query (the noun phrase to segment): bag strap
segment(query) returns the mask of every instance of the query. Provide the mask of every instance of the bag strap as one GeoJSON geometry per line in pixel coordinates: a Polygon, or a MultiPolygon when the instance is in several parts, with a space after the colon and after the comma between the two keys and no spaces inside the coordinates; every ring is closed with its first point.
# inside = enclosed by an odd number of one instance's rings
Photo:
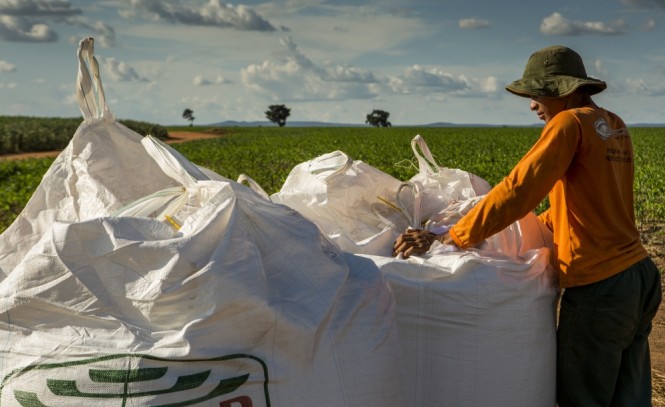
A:
{"type": "Polygon", "coordinates": [[[437,174],[440,170],[440,166],[436,162],[430,150],[423,137],[416,135],[411,142],[411,146],[415,156],[417,158],[419,165],[419,172],[430,175],[437,174]]]}
{"type": "Polygon", "coordinates": [[[338,150],[331,153],[325,154],[316,158],[308,163],[308,170],[312,175],[316,175],[328,172],[331,172],[325,176],[325,180],[331,179],[339,174],[343,174],[354,164],[354,160],[344,152],[338,150]]]}
{"type": "Polygon", "coordinates": [[[423,187],[421,183],[408,181],[410,182],[403,182],[398,186],[396,197],[397,204],[403,214],[407,217],[409,224],[412,228],[421,228],[421,203],[423,187]],[[413,200],[413,213],[409,213],[406,206],[401,197],[401,192],[404,188],[408,188],[411,192],[413,200]]]}
{"type": "Polygon", "coordinates": [[[243,184],[247,186],[252,190],[257,193],[268,201],[272,201],[270,197],[260,185],[253,179],[249,176],[245,174],[240,174],[237,181],[239,184],[243,184]]]}
{"type": "Polygon", "coordinates": [[[108,110],[105,101],[105,97],[99,72],[99,66],[94,55],[94,39],[90,37],[82,39],[79,43],[79,47],[77,52],[78,62],[78,70],[76,90],[79,107],[85,119],[96,118],[101,118],[108,110]]]}
{"type": "Polygon", "coordinates": [[[166,175],[185,186],[192,186],[198,181],[211,179],[194,164],[188,160],[176,150],[151,135],[148,135],[142,138],[141,142],[146,151],[154,160],[166,175]]]}

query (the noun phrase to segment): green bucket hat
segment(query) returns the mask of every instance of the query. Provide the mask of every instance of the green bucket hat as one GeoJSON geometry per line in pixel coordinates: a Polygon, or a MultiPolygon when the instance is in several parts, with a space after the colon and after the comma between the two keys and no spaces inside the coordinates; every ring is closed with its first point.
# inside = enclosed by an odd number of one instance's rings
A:
{"type": "Polygon", "coordinates": [[[527,63],[522,78],[506,86],[506,90],[521,97],[541,96],[558,98],[566,96],[572,93],[581,86],[585,86],[588,94],[592,95],[600,92],[607,88],[606,83],[600,80],[588,77],[581,57],[573,50],[564,46],[551,46],[533,53],[527,63]]]}

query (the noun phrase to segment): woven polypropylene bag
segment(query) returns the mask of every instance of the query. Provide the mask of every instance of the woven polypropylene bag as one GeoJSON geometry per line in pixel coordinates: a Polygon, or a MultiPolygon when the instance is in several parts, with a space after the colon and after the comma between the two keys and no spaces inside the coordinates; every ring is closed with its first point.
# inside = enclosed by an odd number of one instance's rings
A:
{"type": "Polygon", "coordinates": [[[390,255],[394,239],[409,226],[408,216],[396,205],[396,194],[401,182],[388,174],[362,161],[353,159],[341,151],[335,151],[296,165],[292,170],[280,190],[269,198],[274,202],[284,204],[294,209],[319,226],[323,232],[345,250],[354,253],[390,255]]]}
{"type": "MultiPolygon", "coordinates": [[[[47,174],[19,220],[0,237],[0,405],[5,406],[171,406],[176,405],[237,407],[314,405],[333,406],[379,405],[404,406],[401,354],[396,329],[394,299],[381,273],[370,260],[342,252],[315,225],[287,207],[271,203],[248,188],[194,165],[165,145],[124,130],[105,108],[86,117],[74,138],[47,174]]],[[[82,110],[103,100],[87,81],[96,64],[81,64],[78,83],[82,110]]],[[[80,51],[92,58],[92,39],[83,40],[80,51]]]]}
{"type": "MultiPolygon", "coordinates": [[[[501,407],[554,407],[556,382],[556,301],[558,292],[555,274],[550,264],[551,234],[532,212],[471,250],[461,250],[435,243],[427,254],[406,259],[376,256],[369,256],[385,275],[395,296],[397,307],[397,317],[407,377],[407,406],[429,406],[448,405],[462,407],[488,406],[501,407]]],[[[438,227],[452,224],[480,199],[474,198],[451,206],[432,222],[438,227]]]]}

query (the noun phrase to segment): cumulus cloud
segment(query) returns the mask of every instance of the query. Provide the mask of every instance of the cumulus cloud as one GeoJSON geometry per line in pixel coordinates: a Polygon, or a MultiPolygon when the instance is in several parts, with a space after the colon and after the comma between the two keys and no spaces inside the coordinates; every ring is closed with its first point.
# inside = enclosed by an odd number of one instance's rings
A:
{"type": "Polygon", "coordinates": [[[114,58],[102,58],[101,62],[104,67],[106,71],[113,80],[122,82],[129,81],[133,81],[148,82],[148,79],[141,76],[137,72],[134,68],[126,64],[125,62],[119,61],[114,58]]]}
{"type": "Polygon", "coordinates": [[[188,25],[227,27],[241,30],[262,31],[276,31],[275,27],[252,9],[244,5],[225,4],[218,0],[209,0],[207,4],[192,5],[190,1],[184,5],[181,1],[170,0],[130,0],[132,9],[124,11],[120,14],[125,18],[136,17],[142,15],[154,20],[161,20],[188,25]]]}
{"type": "Polygon", "coordinates": [[[104,47],[115,45],[115,30],[105,22],[99,21],[94,22],[82,15],[82,9],[73,7],[69,0],[0,0],[0,38],[9,41],[40,42],[52,42],[58,40],[58,33],[52,28],[52,24],[65,24],[80,27],[90,31],[84,35],[94,35],[98,43],[104,47]]]}
{"type": "Polygon", "coordinates": [[[323,100],[364,99],[376,96],[376,89],[371,85],[377,81],[372,73],[364,69],[347,65],[327,64],[320,65],[315,63],[297,49],[297,46],[290,37],[285,37],[280,40],[282,48],[270,59],[258,64],[252,64],[241,70],[241,80],[244,86],[253,92],[266,95],[275,100],[323,100]]]}
{"type": "Polygon", "coordinates": [[[324,68],[325,74],[329,80],[341,82],[371,83],[377,81],[373,73],[363,68],[355,67],[356,66],[342,65],[329,64],[324,68]]]}
{"type": "Polygon", "coordinates": [[[486,20],[471,18],[461,19],[458,21],[459,28],[466,29],[478,29],[487,28],[491,26],[490,22],[486,20]]]}
{"type": "Polygon", "coordinates": [[[206,79],[201,75],[196,75],[193,79],[192,83],[196,86],[203,86],[210,85],[212,82],[207,79],[206,79]]]}
{"type": "Polygon", "coordinates": [[[274,100],[334,100],[375,98],[383,94],[449,95],[462,97],[487,96],[496,95],[502,88],[495,77],[473,78],[463,75],[455,75],[435,66],[429,67],[414,65],[404,69],[399,76],[381,76],[361,67],[331,63],[316,63],[298,50],[297,46],[289,36],[281,39],[282,48],[272,56],[274,57],[259,64],[252,64],[241,70],[242,84],[251,91],[260,94],[266,95],[274,100]]]}
{"type": "Polygon", "coordinates": [[[605,35],[617,35],[622,34],[625,27],[623,20],[618,20],[611,22],[583,21],[575,21],[567,19],[557,12],[555,12],[542,20],[540,28],[541,33],[548,35],[570,35],[572,36],[590,34],[605,35]]]}
{"type": "MultiPolygon", "coordinates": [[[[87,34],[94,37],[96,45],[99,45],[104,48],[115,46],[117,45],[116,38],[116,33],[114,28],[108,24],[102,21],[92,21],[86,18],[78,17],[80,18],[72,18],[67,21],[70,25],[81,27],[91,32],[91,34],[87,34]]],[[[76,44],[80,41],[81,37],[70,37],[70,43],[76,44]]]]}
{"type": "Polygon", "coordinates": [[[0,60],[0,72],[11,72],[16,71],[16,66],[6,61],[2,60],[0,60]]]}
{"type": "Polygon", "coordinates": [[[0,14],[0,38],[8,41],[27,42],[55,42],[58,38],[58,34],[47,25],[42,23],[34,23],[25,18],[8,15],[4,15],[0,14]]]}
{"type": "Polygon", "coordinates": [[[65,17],[82,14],[81,9],[73,8],[69,1],[63,0],[0,0],[0,14],[16,16],[52,16],[65,17]]]}
{"type": "Polygon", "coordinates": [[[475,96],[493,94],[498,92],[500,87],[496,78],[491,76],[484,78],[470,78],[465,75],[455,75],[445,71],[439,67],[426,67],[419,65],[413,65],[413,66],[405,68],[402,75],[390,77],[388,81],[389,86],[393,92],[404,94],[412,94],[432,92],[443,93],[459,96],[475,96]]]}
{"type": "Polygon", "coordinates": [[[233,82],[220,74],[219,76],[218,74],[215,80],[215,83],[220,84],[226,84],[231,83],[233,82]]]}

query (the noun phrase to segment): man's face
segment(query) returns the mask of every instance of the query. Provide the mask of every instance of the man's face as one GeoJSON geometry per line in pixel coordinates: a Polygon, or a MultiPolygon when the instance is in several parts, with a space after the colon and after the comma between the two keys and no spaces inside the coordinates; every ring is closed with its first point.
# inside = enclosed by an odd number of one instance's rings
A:
{"type": "Polygon", "coordinates": [[[535,111],[539,118],[547,123],[550,120],[558,113],[566,109],[568,97],[556,98],[537,96],[531,96],[530,110],[535,111]]]}

